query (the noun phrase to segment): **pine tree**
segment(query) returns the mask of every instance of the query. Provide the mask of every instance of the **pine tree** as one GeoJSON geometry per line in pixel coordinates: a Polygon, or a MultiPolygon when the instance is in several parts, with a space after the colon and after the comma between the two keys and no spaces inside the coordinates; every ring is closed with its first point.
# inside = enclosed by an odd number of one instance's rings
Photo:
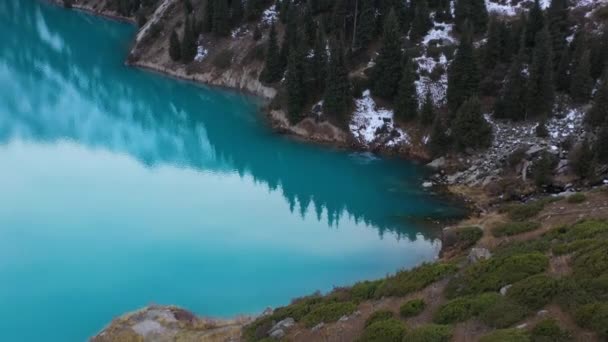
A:
{"type": "Polygon", "coordinates": [[[289,6],[285,29],[285,34],[281,45],[280,56],[281,65],[285,68],[287,64],[287,60],[290,53],[290,49],[298,47],[297,46],[298,39],[297,34],[297,13],[296,6],[289,6]]]}
{"type": "Polygon", "coordinates": [[[567,43],[566,38],[568,34],[569,25],[568,20],[568,5],[567,0],[552,0],[547,13],[547,19],[552,42],[552,46],[554,57],[553,63],[556,67],[561,59],[564,50],[567,48],[567,43]]]}
{"type": "Polygon", "coordinates": [[[326,85],[323,101],[323,114],[332,116],[341,122],[345,122],[352,100],[350,89],[350,84],[348,78],[348,72],[344,62],[344,54],[342,46],[338,41],[332,49],[330,56],[330,61],[328,69],[326,85]]]}
{"type": "Polygon", "coordinates": [[[496,17],[492,17],[489,25],[487,42],[484,48],[483,52],[483,67],[486,71],[490,71],[494,69],[494,68],[501,58],[502,51],[503,49],[502,45],[503,43],[501,33],[501,22],[496,17]]]}
{"type": "Polygon", "coordinates": [[[278,81],[282,78],[283,68],[281,63],[278,49],[277,36],[276,30],[274,22],[271,25],[268,42],[267,41],[266,60],[265,65],[260,75],[260,81],[267,83],[273,83],[278,81]]]}
{"type": "Polygon", "coordinates": [[[590,147],[588,140],[585,138],[579,145],[575,146],[573,150],[569,153],[570,162],[574,171],[576,175],[583,179],[590,177],[594,173],[593,166],[593,152],[590,147]]]}
{"type": "Polygon", "coordinates": [[[230,34],[230,29],[229,10],[227,0],[215,0],[214,7],[213,17],[212,32],[219,36],[226,36],[230,34]]]}
{"type": "Polygon", "coordinates": [[[413,64],[410,58],[406,55],[401,79],[398,90],[398,94],[395,102],[395,117],[403,121],[410,121],[416,119],[418,112],[418,97],[415,82],[415,72],[413,64]]]}
{"type": "Polygon", "coordinates": [[[591,76],[590,66],[590,52],[588,49],[581,57],[581,58],[574,67],[571,79],[571,84],[570,93],[573,100],[577,103],[584,103],[590,99],[592,90],[595,82],[591,76]]]}
{"type": "Polygon", "coordinates": [[[304,13],[304,20],[305,36],[308,46],[313,47],[315,43],[316,39],[316,31],[317,29],[316,24],[312,15],[312,13],[311,9],[307,7],[304,13]]]}
{"type": "Polygon", "coordinates": [[[214,4],[215,0],[206,0],[204,9],[203,28],[203,32],[212,32],[213,28],[214,14],[214,4]]]}
{"type": "Polygon", "coordinates": [[[539,0],[535,0],[533,6],[529,12],[526,24],[525,36],[526,48],[531,49],[535,46],[536,37],[538,33],[542,31],[545,24],[545,21],[542,9],[540,6],[539,0]]]}
{"type": "Polygon", "coordinates": [[[475,58],[470,34],[465,33],[462,38],[454,59],[450,65],[448,71],[448,82],[447,97],[448,107],[452,113],[456,113],[458,109],[468,98],[477,94],[480,80],[479,70],[475,58]]]}
{"type": "Polygon", "coordinates": [[[488,20],[488,11],[484,0],[456,0],[455,7],[455,26],[457,31],[464,32],[468,29],[467,25],[471,25],[475,33],[481,33],[486,31],[488,20]]]}
{"type": "Polygon", "coordinates": [[[192,61],[195,57],[197,48],[196,43],[196,39],[192,22],[190,16],[187,16],[184,25],[184,32],[183,32],[181,48],[182,48],[181,55],[181,59],[184,63],[188,63],[192,61]]]}
{"type": "Polygon", "coordinates": [[[489,147],[492,140],[492,131],[491,127],[482,115],[481,104],[478,98],[472,97],[463,103],[459,109],[452,125],[453,127],[453,135],[455,142],[459,149],[463,150],[469,148],[476,149],[489,147]]]}
{"type": "Polygon", "coordinates": [[[348,12],[346,0],[335,0],[333,9],[331,26],[332,32],[339,36],[345,37],[346,29],[346,19],[348,12]]]}
{"type": "Polygon", "coordinates": [[[598,79],[602,76],[602,72],[608,67],[608,27],[605,27],[601,35],[595,39],[593,41],[591,49],[591,74],[594,79],[598,79]]]}
{"type": "Polygon", "coordinates": [[[295,48],[291,50],[288,63],[286,75],[287,101],[288,111],[288,116],[292,124],[294,124],[299,120],[306,98],[304,84],[304,55],[300,49],[295,48]]]}
{"type": "Polygon", "coordinates": [[[427,126],[433,124],[436,118],[435,107],[430,90],[427,90],[423,104],[420,113],[420,120],[421,124],[427,126]]]}
{"type": "Polygon", "coordinates": [[[181,57],[181,47],[179,39],[177,34],[175,30],[173,30],[170,37],[170,43],[169,50],[170,58],[174,61],[179,61],[181,57]]]}
{"type": "Polygon", "coordinates": [[[506,79],[499,97],[496,102],[494,114],[496,118],[507,118],[513,120],[522,120],[525,118],[526,88],[526,78],[523,73],[523,53],[520,53],[513,62],[510,68],[509,73],[506,79]]]}
{"type": "Polygon", "coordinates": [[[324,37],[322,30],[318,30],[317,37],[315,44],[314,50],[314,54],[311,60],[311,64],[310,71],[311,77],[317,90],[323,92],[325,84],[325,79],[327,76],[327,64],[328,60],[327,53],[327,43],[324,37]]]}
{"type": "Polygon", "coordinates": [[[553,171],[556,165],[556,161],[554,157],[545,150],[538,161],[534,163],[534,170],[533,172],[534,180],[537,186],[546,186],[551,184],[553,180],[553,171]]]}
{"type": "Polygon", "coordinates": [[[443,121],[440,117],[436,117],[433,124],[428,144],[430,151],[433,156],[438,156],[447,152],[452,144],[451,140],[447,133],[447,128],[443,121]]]}
{"type": "Polygon", "coordinates": [[[548,30],[546,27],[537,34],[534,50],[528,85],[528,96],[526,117],[549,117],[552,112],[554,98],[552,58],[550,38],[548,30]]]}
{"type": "Polygon", "coordinates": [[[238,26],[242,22],[244,15],[244,8],[242,0],[232,0],[231,5],[230,15],[232,24],[234,26],[238,26]]]}
{"type": "Polygon", "coordinates": [[[390,100],[395,96],[401,76],[401,63],[402,57],[400,32],[396,15],[394,10],[391,10],[385,22],[383,31],[382,46],[379,51],[379,55],[376,59],[376,63],[373,69],[372,86],[372,91],[374,95],[390,100]]]}
{"type": "Polygon", "coordinates": [[[415,8],[415,15],[413,21],[411,25],[410,36],[410,40],[417,41],[424,37],[433,26],[430,16],[427,0],[417,0],[415,8]]]}
{"type": "Polygon", "coordinates": [[[558,91],[567,92],[570,88],[571,74],[570,76],[571,60],[571,54],[568,48],[563,50],[562,52],[560,60],[555,73],[555,86],[558,91]]]}
{"type": "Polygon", "coordinates": [[[361,47],[366,48],[375,36],[376,26],[376,21],[375,9],[373,0],[358,0],[361,1],[361,9],[359,13],[359,17],[357,23],[357,46],[361,47]]]}
{"type": "Polygon", "coordinates": [[[600,129],[598,133],[597,138],[594,144],[593,150],[596,158],[600,163],[604,164],[608,164],[608,120],[605,120],[600,129]]]}
{"type": "Polygon", "coordinates": [[[594,100],[592,106],[589,110],[586,115],[586,123],[592,127],[597,127],[601,125],[608,120],[608,71],[604,73],[604,74],[601,86],[597,91],[594,96],[594,100]]]}

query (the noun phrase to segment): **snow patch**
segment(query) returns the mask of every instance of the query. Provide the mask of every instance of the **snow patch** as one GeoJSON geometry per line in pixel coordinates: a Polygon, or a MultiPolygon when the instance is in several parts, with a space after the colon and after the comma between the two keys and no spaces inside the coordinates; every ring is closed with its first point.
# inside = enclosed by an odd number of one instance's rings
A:
{"type": "Polygon", "coordinates": [[[194,59],[195,61],[200,62],[208,55],[208,51],[203,45],[199,45],[198,47],[197,45],[197,53],[194,59]]]}
{"type": "Polygon", "coordinates": [[[434,27],[431,29],[423,39],[422,42],[424,45],[428,45],[432,41],[441,41],[442,43],[446,43],[450,44],[455,43],[455,39],[451,35],[454,25],[452,24],[435,23],[434,27]]]}
{"type": "Polygon", "coordinates": [[[350,130],[355,138],[361,143],[366,146],[376,143],[380,143],[390,147],[408,144],[410,140],[406,132],[401,129],[394,126],[394,115],[393,111],[377,107],[376,103],[371,96],[370,91],[367,90],[363,92],[362,98],[356,100],[356,109],[349,125],[350,130]]]}
{"type": "Polygon", "coordinates": [[[277,11],[276,4],[270,7],[263,12],[262,17],[262,22],[269,25],[277,21],[278,15],[277,11]]]}

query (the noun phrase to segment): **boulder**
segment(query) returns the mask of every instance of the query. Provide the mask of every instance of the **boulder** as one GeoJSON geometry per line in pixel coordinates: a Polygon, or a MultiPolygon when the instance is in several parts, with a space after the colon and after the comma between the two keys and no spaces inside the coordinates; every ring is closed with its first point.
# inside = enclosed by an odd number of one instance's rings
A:
{"type": "Polygon", "coordinates": [[[512,286],[511,284],[504,286],[499,290],[501,291],[499,291],[501,295],[505,296],[506,295],[508,291],[512,286]]]}
{"type": "Polygon", "coordinates": [[[294,325],[295,325],[295,321],[293,318],[289,317],[280,321],[273,326],[268,332],[270,336],[273,336],[273,332],[274,333],[280,330],[283,335],[285,334],[285,330],[287,330],[294,325]]]}
{"type": "Polygon", "coordinates": [[[468,259],[469,263],[476,263],[482,260],[484,260],[489,259],[492,255],[490,251],[486,248],[480,247],[475,247],[473,248],[472,248],[468,255],[468,259]]]}
{"type": "Polygon", "coordinates": [[[426,165],[432,168],[439,169],[446,165],[446,161],[445,157],[439,157],[426,165]]]}
{"type": "Polygon", "coordinates": [[[285,332],[281,329],[278,329],[274,331],[268,335],[272,338],[276,339],[280,339],[284,337],[285,336],[285,332]]]}
{"type": "Polygon", "coordinates": [[[311,330],[311,331],[315,332],[313,331],[317,331],[324,327],[324,323],[322,322],[318,324],[314,326],[311,330]]]}

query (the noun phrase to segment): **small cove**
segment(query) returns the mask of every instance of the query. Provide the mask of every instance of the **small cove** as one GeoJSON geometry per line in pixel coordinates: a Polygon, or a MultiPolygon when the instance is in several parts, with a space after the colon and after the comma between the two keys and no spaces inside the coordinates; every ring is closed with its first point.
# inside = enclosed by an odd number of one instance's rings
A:
{"type": "Polygon", "coordinates": [[[181,305],[201,315],[225,317],[241,313],[258,313],[268,306],[285,304],[294,297],[374,278],[436,258],[440,245],[436,233],[411,218],[445,218],[460,214],[459,208],[420,189],[426,170],[412,163],[307,144],[274,134],[263,124],[256,99],[232,92],[204,87],[123,66],[135,30],[133,26],[63,9],[36,0],[9,0],[0,2],[0,27],[6,34],[0,43],[0,244],[0,341],[81,341],[94,334],[117,315],[152,303],[181,305]]]}

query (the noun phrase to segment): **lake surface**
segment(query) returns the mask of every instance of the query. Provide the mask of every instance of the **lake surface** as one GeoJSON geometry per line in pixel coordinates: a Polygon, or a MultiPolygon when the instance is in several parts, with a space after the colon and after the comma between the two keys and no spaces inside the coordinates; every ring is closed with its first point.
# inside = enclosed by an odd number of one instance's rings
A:
{"type": "Polygon", "coordinates": [[[239,94],[202,87],[123,66],[135,28],[33,0],[1,0],[0,5],[0,151],[0,341],[82,341],[96,333],[115,316],[152,303],[181,305],[199,314],[224,317],[240,313],[258,313],[268,306],[284,305],[293,297],[380,276],[433,259],[441,246],[431,230],[417,222],[426,217],[444,217],[459,213],[458,209],[419,189],[425,171],[413,164],[300,143],[272,133],[264,124],[255,99],[239,94]]]}

